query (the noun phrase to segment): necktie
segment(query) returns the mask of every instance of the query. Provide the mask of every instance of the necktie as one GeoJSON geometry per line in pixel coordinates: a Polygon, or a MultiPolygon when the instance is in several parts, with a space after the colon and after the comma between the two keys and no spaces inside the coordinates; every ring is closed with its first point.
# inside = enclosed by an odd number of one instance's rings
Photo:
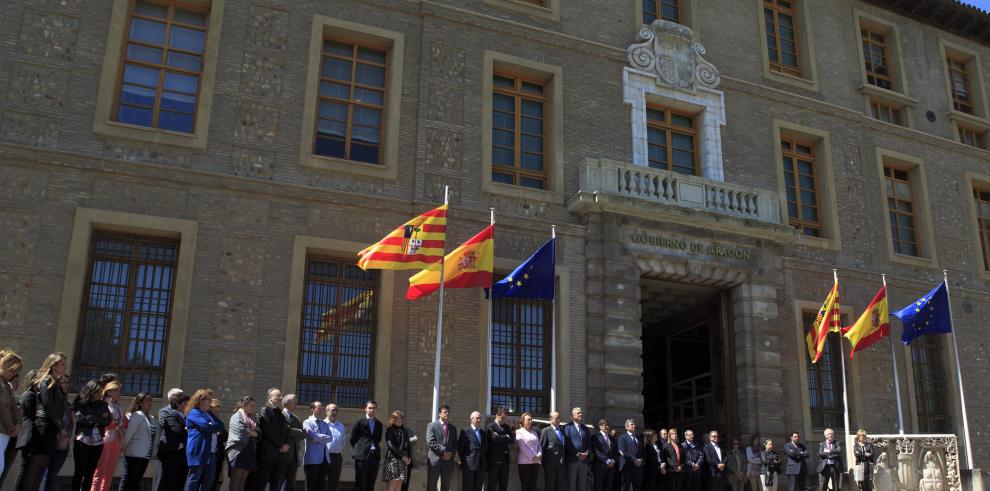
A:
{"type": "Polygon", "coordinates": [[[675,462],[677,466],[681,465],[680,458],[680,454],[679,447],[676,443],[672,445],[675,451],[675,455],[676,457],[675,462]]]}
{"type": "Polygon", "coordinates": [[[559,441],[563,442],[564,441],[561,434],[560,429],[555,427],[555,432],[558,437],[559,441]]]}
{"type": "Polygon", "coordinates": [[[475,429],[476,437],[478,440],[480,445],[481,440],[480,435],[480,429],[475,429]]]}
{"type": "Polygon", "coordinates": [[[603,434],[603,437],[606,443],[606,448],[609,449],[610,449],[610,440],[608,437],[608,435],[603,434]]]}
{"type": "Polygon", "coordinates": [[[448,429],[446,424],[443,424],[442,427],[445,439],[445,442],[450,440],[449,439],[448,429]]]}

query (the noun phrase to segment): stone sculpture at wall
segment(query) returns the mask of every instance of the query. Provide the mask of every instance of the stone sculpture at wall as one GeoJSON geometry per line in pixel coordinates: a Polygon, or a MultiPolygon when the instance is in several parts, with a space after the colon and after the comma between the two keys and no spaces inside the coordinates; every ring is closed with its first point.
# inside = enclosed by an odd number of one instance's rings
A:
{"type": "Polygon", "coordinates": [[[871,440],[880,453],[874,472],[873,480],[876,491],[961,491],[957,441],[955,435],[874,435],[871,440]]]}

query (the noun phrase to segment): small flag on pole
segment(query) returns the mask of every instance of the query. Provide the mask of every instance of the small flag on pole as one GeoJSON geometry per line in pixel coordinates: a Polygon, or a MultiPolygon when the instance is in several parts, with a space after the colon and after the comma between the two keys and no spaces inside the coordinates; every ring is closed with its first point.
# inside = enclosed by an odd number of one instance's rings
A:
{"type": "Polygon", "coordinates": [[[555,279],[555,239],[550,239],[526,260],[507,276],[492,286],[492,299],[506,298],[554,299],[555,290],[554,285],[555,279]]]}
{"type": "Polygon", "coordinates": [[[359,252],[357,265],[362,269],[406,270],[411,269],[439,270],[442,259],[446,229],[447,204],[444,204],[409,221],[397,228],[383,239],[359,252]]]}
{"type": "Polygon", "coordinates": [[[890,335],[889,310],[885,285],[878,292],[854,325],[842,329],[843,335],[848,339],[852,346],[850,354],[851,360],[856,352],[863,350],[879,341],[884,337],[890,335]]]}
{"type": "Polygon", "coordinates": [[[821,357],[825,347],[825,341],[829,332],[838,332],[841,328],[840,308],[838,290],[838,282],[836,281],[826,298],[818,313],[817,317],[806,336],[806,341],[809,353],[812,363],[816,363],[821,357]]]}
{"type": "MultiPolygon", "coordinates": [[[[474,287],[487,288],[492,286],[494,241],[494,225],[490,225],[468,240],[444,258],[443,284],[445,288],[469,288],[474,287]]],[[[412,276],[409,280],[409,285],[406,296],[407,300],[414,300],[426,296],[439,289],[441,280],[441,271],[424,270],[412,276]]]]}
{"type": "Polygon", "coordinates": [[[892,314],[900,319],[903,325],[902,336],[902,342],[907,345],[916,337],[927,334],[939,334],[952,332],[948,295],[945,283],[940,283],[938,286],[909,305],[892,314]]]}

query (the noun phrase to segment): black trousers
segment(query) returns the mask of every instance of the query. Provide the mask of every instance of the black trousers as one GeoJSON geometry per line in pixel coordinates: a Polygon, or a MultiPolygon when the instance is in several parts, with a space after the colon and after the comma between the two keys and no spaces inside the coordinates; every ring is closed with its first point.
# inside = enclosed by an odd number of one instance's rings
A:
{"type": "Polygon", "coordinates": [[[367,459],[355,459],[355,484],[354,491],[373,491],[379,468],[380,463],[379,459],[379,455],[376,451],[367,459]]]}
{"type": "Polygon", "coordinates": [[[806,474],[803,472],[797,475],[788,475],[788,480],[787,491],[804,491],[806,487],[806,474]]]}
{"type": "MultiPolygon", "coordinates": [[[[162,475],[160,477],[157,491],[182,491],[185,487],[188,468],[185,452],[184,450],[173,452],[167,452],[158,456],[161,466],[162,475]]],[[[85,489],[73,491],[85,491],[90,488],[87,486],[85,489]]]]}
{"type": "MultiPolygon", "coordinates": [[[[103,445],[92,446],[84,444],[75,439],[73,447],[74,471],[72,482],[72,491],[87,491],[91,488],[93,475],[97,466],[102,453],[103,445]]],[[[185,477],[184,474],[181,478],[181,482],[184,483],[185,477]]]]}
{"type": "Polygon", "coordinates": [[[641,491],[643,476],[643,467],[636,467],[630,464],[626,464],[622,472],[622,491],[641,491]]]}
{"type": "Polygon", "coordinates": [[[509,462],[502,462],[500,463],[490,463],[488,470],[488,486],[486,491],[508,491],[509,467],[509,462]]]}
{"type": "Polygon", "coordinates": [[[481,491],[485,480],[486,471],[482,469],[474,470],[470,470],[466,468],[462,468],[462,491],[481,491]]]}
{"type": "Polygon", "coordinates": [[[329,470],[329,463],[325,457],[323,462],[319,464],[310,464],[304,465],[304,469],[306,488],[307,491],[325,491],[327,484],[327,478],[329,470]]]}
{"type": "MultiPolygon", "coordinates": [[[[666,481],[665,486],[668,491],[682,491],[683,487],[683,479],[684,475],[683,472],[675,472],[668,470],[666,477],[666,481]]],[[[760,491],[759,489],[754,491],[760,491]]]]}
{"type": "Polygon", "coordinates": [[[819,474],[819,480],[820,482],[819,491],[828,491],[828,483],[831,479],[833,491],[841,491],[841,473],[838,467],[838,464],[825,464],[824,468],[819,474]]]}
{"type": "Polygon", "coordinates": [[[566,491],[568,486],[566,472],[566,465],[562,464],[558,466],[543,466],[544,471],[545,485],[544,491],[566,491]]]}
{"type": "Polygon", "coordinates": [[[339,484],[340,476],[342,468],[342,456],[338,453],[331,453],[329,455],[327,475],[326,481],[327,485],[327,491],[337,491],[339,484]]]}
{"type": "MultiPolygon", "coordinates": [[[[521,487],[521,491],[537,491],[540,464],[522,464],[518,466],[518,470],[521,487]]],[[[441,490],[444,491],[450,491],[448,490],[441,490]]],[[[427,490],[431,491],[435,490],[427,490]]]]}
{"type": "Polygon", "coordinates": [[[141,482],[146,469],[149,463],[149,459],[125,456],[123,472],[120,482],[120,491],[138,491],[141,482]]]}
{"type": "Polygon", "coordinates": [[[686,471],[682,476],[682,491],[702,491],[702,477],[700,472],[686,471]]]}
{"type": "Polygon", "coordinates": [[[617,462],[612,468],[608,468],[606,465],[595,462],[593,465],[593,491],[611,491],[613,488],[616,472],[617,462]]]}
{"type": "MultiPolygon", "coordinates": [[[[296,478],[299,464],[298,459],[294,458],[288,465],[285,471],[280,489],[282,491],[294,491],[294,487],[296,482],[296,478]]],[[[296,452],[295,448],[291,448],[288,452],[296,452]]]]}
{"type": "Polygon", "coordinates": [[[717,476],[708,476],[708,491],[723,491],[726,486],[727,481],[724,474],[721,474],[717,476]]]}
{"type": "Polygon", "coordinates": [[[258,467],[258,471],[255,479],[255,483],[257,491],[265,491],[266,485],[270,491],[280,491],[281,484],[285,477],[290,462],[260,461],[258,467]]]}

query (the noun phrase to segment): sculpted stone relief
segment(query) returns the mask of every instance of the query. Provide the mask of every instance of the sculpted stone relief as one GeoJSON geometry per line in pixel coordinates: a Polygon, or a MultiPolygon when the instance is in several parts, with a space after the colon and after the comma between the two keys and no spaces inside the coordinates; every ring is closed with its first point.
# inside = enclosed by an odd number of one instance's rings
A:
{"type": "Polygon", "coordinates": [[[705,49],[701,44],[694,41],[693,31],[685,26],[665,20],[656,20],[649,26],[643,26],[637,34],[637,42],[626,48],[630,65],[635,68],[657,74],[657,82],[662,82],[677,88],[692,90],[699,86],[710,88],[716,88],[720,82],[718,70],[710,63],[704,59],[705,49]]]}
{"type": "Polygon", "coordinates": [[[873,480],[876,491],[958,491],[962,489],[960,478],[957,441],[954,435],[901,435],[897,436],[876,436],[870,439],[881,453],[876,463],[873,480]]]}

